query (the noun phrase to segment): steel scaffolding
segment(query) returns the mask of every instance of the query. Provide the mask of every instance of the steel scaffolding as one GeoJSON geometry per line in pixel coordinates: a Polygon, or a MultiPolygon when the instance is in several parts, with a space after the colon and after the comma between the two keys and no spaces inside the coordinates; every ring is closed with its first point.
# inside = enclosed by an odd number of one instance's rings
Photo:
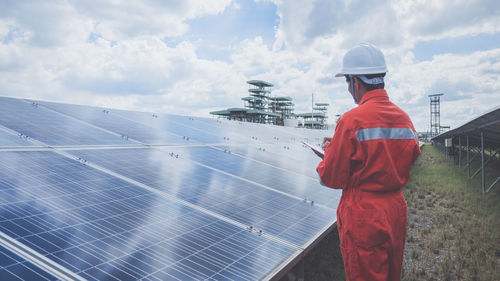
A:
{"type": "Polygon", "coordinates": [[[440,98],[443,94],[441,93],[439,94],[429,95],[430,99],[430,133],[431,137],[435,136],[441,133],[440,118],[440,98]]]}

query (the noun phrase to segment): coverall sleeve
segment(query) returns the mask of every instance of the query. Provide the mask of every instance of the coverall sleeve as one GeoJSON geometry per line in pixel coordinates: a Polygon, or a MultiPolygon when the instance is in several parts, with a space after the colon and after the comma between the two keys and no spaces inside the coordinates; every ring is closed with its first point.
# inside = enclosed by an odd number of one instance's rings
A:
{"type": "Polygon", "coordinates": [[[355,152],[355,141],[353,137],[354,135],[351,129],[346,128],[342,118],[337,125],[332,140],[325,149],[324,160],[319,163],[316,169],[319,175],[322,184],[335,189],[345,189],[349,183],[351,172],[351,159],[355,152]]]}

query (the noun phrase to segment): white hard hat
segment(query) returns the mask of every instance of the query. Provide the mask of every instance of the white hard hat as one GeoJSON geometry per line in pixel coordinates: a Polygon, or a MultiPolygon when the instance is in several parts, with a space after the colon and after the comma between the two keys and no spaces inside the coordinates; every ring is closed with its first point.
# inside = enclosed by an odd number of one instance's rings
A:
{"type": "Polygon", "coordinates": [[[388,71],[386,66],[385,59],[383,54],[378,48],[371,44],[367,43],[362,43],[355,46],[347,52],[344,56],[343,61],[342,71],[334,76],[339,77],[346,75],[353,75],[374,74],[385,73],[388,71]]]}

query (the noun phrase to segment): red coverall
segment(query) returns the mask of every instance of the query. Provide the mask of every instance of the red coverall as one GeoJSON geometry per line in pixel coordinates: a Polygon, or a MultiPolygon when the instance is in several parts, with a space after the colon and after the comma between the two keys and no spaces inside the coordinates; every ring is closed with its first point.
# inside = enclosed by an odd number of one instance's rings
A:
{"type": "Polygon", "coordinates": [[[366,92],[357,107],[344,114],[339,120],[332,140],[325,150],[324,160],[319,163],[317,171],[323,184],[329,187],[344,190],[337,210],[337,224],[347,280],[400,280],[407,226],[407,206],[402,189],[409,179],[411,166],[420,154],[420,148],[415,130],[409,116],[390,101],[384,88],[366,92]]]}

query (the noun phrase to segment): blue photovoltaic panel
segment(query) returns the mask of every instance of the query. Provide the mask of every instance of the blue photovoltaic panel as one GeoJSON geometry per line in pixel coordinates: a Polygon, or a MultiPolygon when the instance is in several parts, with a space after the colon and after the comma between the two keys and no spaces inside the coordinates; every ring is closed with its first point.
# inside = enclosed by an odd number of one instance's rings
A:
{"type": "Polygon", "coordinates": [[[332,135],[331,131],[315,130],[278,126],[267,124],[258,124],[245,122],[213,119],[200,117],[195,117],[165,114],[154,114],[156,121],[151,119],[152,114],[148,113],[119,110],[113,110],[113,112],[125,118],[151,126],[153,126],[161,130],[166,130],[191,137],[196,140],[203,143],[269,143],[295,143],[307,136],[319,143],[322,141],[323,137],[332,135]]]}
{"type": "Polygon", "coordinates": [[[191,142],[204,143],[220,143],[225,142],[225,137],[217,130],[212,130],[205,128],[196,126],[195,123],[198,118],[194,117],[183,116],[162,114],[155,114],[121,110],[114,110],[112,111],[121,117],[153,127],[157,130],[170,132],[184,137],[188,137],[191,142]],[[186,123],[180,122],[178,120],[186,120],[186,123]]]}
{"type": "MultiPolygon", "coordinates": [[[[71,116],[94,125],[141,142],[148,144],[182,144],[193,143],[193,140],[189,141],[181,135],[177,135],[164,130],[159,130],[153,127],[120,117],[119,115],[115,114],[113,110],[109,110],[86,106],[74,105],[55,103],[41,102],[41,104],[60,113],[71,116]]],[[[155,122],[154,118],[149,114],[148,118],[150,122],[155,122]]]]}
{"type": "Polygon", "coordinates": [[[168,115],[168,118],[187,126],[198,128],[204,132],[204,134],[216,133],[216,135],[222,137],[223,141],[229,139],[229,143],[250,143],[275,142],[280,136],[282,141],[287,142],[298,136],[280,130],[283,127],[266,124],[260,124],[223,120],[219,120],[204,118],[196,118],[172,115],[168,115]]]}
{"type": "MultiPolygon", "coordinates": [[[[255,144],[241,145],[237,144],[224,146],[219,146],[223,150],[228,150],[232,153],[243,156],[243,157],[256,160],[274,166],[287,170],[314,178],[320,181],[316,171],[316,167],[321,160],[310,148],[298,143],[259,143],[261,144],[253,143],[255,144]]],[[[315,142],[311,144],[316,144],[320,142],[315,142]]]]}
{"type": "Polygon", "coordinates": [[[32,281],[43,280],[57,280],[56,278],[38,267],[27,261],[3,247],[0,245],[0,280],[11,281],[15,281],[28,280],[32,281]]]}
{"type": "Polygon", "coordinates": [[[215,137],[218,139],[218,143],[225,142],[247,142],[252,139],[246,135],[245,128],[240,126],[237,122],[226,123],[220,122],[214,119],[210,119],[198,117],[193,117],[173,115],[163,115],[168,119],[173,121],[186,127],[193,128],[198,131],[198,135],[202,136],[215,137]]]}
{"type": "Polygon", "coordinates": [[[125,140],[116,135],[103,131],[86,124],[52,111],[43,108],[35,103],[29,103],[23,100],[0,97],[0,124],[12,130],[42,142],[51,145],[127,145],[135,143],[130,141],[125,140]]]}
{"type": "MultiPolygon", "coordinates": [[[[89,280],[176,280],[207,279],[214,280],[231,279],[254,280],[262,278],[297,250],[171,200],[73,160],[48,151],[27,151],[7,152],[0,152],[0,231],[36,251],[48,259],[89,280]]],[[[15,265],[2,266],[3,273],[24,276],[31,273],[25,267],[29,264],[14,257],[5,261],[12,263],[12,259],[16,261],[15,265]]],[[[176,186],[181,191],[188,186],[176,186]]],[[[1,252],[10,257],[10,252],[1,252]]],[[[36,269],[28,269],[36,273],[36,269]]]]}
{"type": "Polygon", "coordinates": [[[161,129],[168,130],[174,132],[179,132],[196,140],[203,143],[250,143],[277,142],[278,138],[282,142],[287,142],[294,141],[302,138],[305,133],[309,134],[311,130],[288,128],[284,128],[279,126],[260,124],[255,124],[243,122],[223,120],[219,120],[206,118],[164,114],[158,114],[157,121],[151,121],[151,114],[131,111],[113,110],[118,114],[126,118],[161,129]],[[291,129],[294,133],[287,132],[291,129]]]}
{"type": "MultiPolygon", "coordinates": [[[[32,145],[24,136],[52,146],[64,145],[65,152],[87,160],[90,166],[53,152],[51,148],[39,148],[35,151],[27,146],[19,151],[0,150],[0,231],[44,256],[49,261],[55,262],[89,280],[170,280],[204,279],[211,280],[235,279],[252,280],[261,279],[288,262],[333,224],[339,195],[337,191],[320,186],[314,170],[320,159],[298,142],[320,143],[327,132],[206,118],[146,113],[13,99],[0,97],[0,147],[32,145]],[[158,149],[144,148],[142,144],[169,145],[158,149]],[[87,145],[115,146],[98,150],[87,145]],[[115,148],[121,144],[129,148],[115,148]],[[260,229],[265,235],[257,235],[260,229]]],[[[10,265],[10,270],[0,272],[9,276],[29,276],[22,279],[54,278],[33,264],[26,259],[10,265]]],[[[0,254],[14,255],[8,250],[0,248],[0,254]]]]}
{"type": "Polygon", "coordinates": [[[17,136],[4,131],[3,132],[0,128],[0,147],[24,146],[33,146],[33,144],[21,136],[17,136]]]}
{"type": "MultiPolygon", "coordinates": [[[[297,245],[302,246],[311,239],[322,229],[332,224],[335,219],[335,210],[318,206],[297,198],[267,188],[193,163],[187,159],[198,159],[195,155],[188,154],[189,148],[184,155],[156,149],[110,149],[108,150],[85,150],[68,152],[110,170],[171,195],[249,226],[253,226],[297,245]]],[[[276,185],[268,187],[277,189],[276,185]]]]}
{"type": "MultiPolygon", "coordinates": [[[[292,172],[249,159],[248,159],[210,147],[201,146],[197,147],[169,148],[169,150],[177,154],[184,155],[189,155],[189,159],[199,162],[203,164],[255,182],[289,194],[304,199],[335,208],[338,204],[340,197],[340,192],[332,189],[326,188],[320,184],[317,178],[313,178],[292,172]]],[[[313,164],[308,168],[314,171],[316,166],[313,164]]],[[[280,159],[281,157],[274,156],[274,158],[280,159]]],[[[285,153],[290,153],[288,149],[285,153]]]]}

